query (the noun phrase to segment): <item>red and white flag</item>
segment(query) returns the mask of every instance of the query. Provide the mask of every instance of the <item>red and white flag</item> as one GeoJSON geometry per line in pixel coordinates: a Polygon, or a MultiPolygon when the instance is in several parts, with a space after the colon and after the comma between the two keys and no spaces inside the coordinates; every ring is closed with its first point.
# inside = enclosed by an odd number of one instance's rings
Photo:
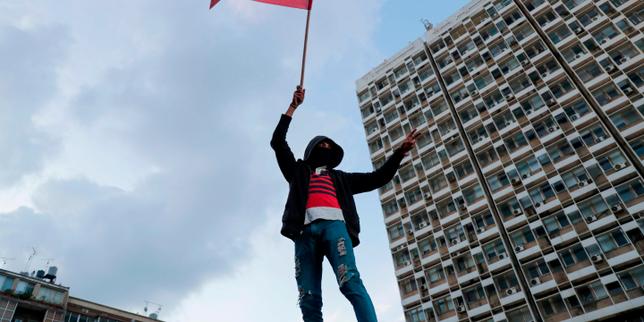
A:
{"type": "MultiPolygon", "coordinates": [[[[301,9],[310,10],[312,4],[312,0],[254,0],[254,1],[283,6],[301,9]]],[[[221,0],[211,0],[210,9],[211,9],[221,0]]]]}

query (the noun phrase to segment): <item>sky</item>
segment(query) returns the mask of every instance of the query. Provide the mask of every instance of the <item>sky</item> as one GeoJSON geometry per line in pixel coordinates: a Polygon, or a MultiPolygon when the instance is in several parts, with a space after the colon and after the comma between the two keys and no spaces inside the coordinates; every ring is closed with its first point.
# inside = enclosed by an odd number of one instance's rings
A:
{"type": "MultiPolygon", "coordinates": [[[[279,234],[282,212],[288,188],[280,174],[268,141],[281,113],[285,112],[299,77],[305,11],[240,0],[224,0],[210,12],[207,0],[170,1],[0,0],[0,235],[0,267],[15,271],[34,270],[55,264],[59,269],[58,282],[71,288],[71,295],[141,313],[146,301],[162,304],[161,319],[172,322],[249,321],[299,321],[292,242],[279,234]],[[37,256],[27,261],[35,247],[37,256]]],[[[372,170],[355,94],[355,80],[423,34],[422,17],[438,24],[465,4],[465,0],[325,0],[314,3],[306,78],[307,97],[296,113],[287,138],[296,156],[301,156],[308,140],[318,134],[328,135],[345,148],[345,157],[339,168],[346,171],[372,170]]],[[[358,267],[375,305],[380,321],[404,321],[377,192],[355,196],[362,223],[361,245],[355,249],[358,267]]],[[[341,322],[355,320],[350,304],[342,296],[326,261],[323,288],[325,322],[341,322]]]]}

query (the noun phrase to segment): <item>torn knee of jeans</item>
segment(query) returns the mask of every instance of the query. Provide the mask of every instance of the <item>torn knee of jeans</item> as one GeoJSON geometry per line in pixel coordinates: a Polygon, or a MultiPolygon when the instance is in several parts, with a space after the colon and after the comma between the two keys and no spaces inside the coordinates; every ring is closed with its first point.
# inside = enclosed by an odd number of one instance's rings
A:
{"type": "Polygon", "coordinates": [[[349,273],[348,267],[344,264],[340,264],[338,267],[338,283],[341,288],[343,287],[345,283],[349,281],[353,276],[353,275],[350,271],[349,273]]]}
{"type": "Polygon", "coordinates": [[[337,242],[337,248],[339,256],[343,256],[346,255],[346,251],[345,238],[339,238],[337,242]]]}
{"type": "Polygon", "coordinates": [[[299,258],[296,257],[295,260],[295,277],[298,278],[301,272],[301,267],[299,258]]]}

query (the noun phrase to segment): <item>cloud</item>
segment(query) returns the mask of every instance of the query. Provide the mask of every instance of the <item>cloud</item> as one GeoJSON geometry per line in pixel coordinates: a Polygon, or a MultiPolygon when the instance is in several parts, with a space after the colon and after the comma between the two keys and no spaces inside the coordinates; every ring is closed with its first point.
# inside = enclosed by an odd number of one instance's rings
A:
{"type": "MultiPolygon", "coordinates": [[[[0,253],[25,258],[33,245],[60,267],[59,281],[73,288],[71,294],[122,307],[133,307],[147,298],[170,306],[208,281],[234,274],[238,265],[252,256],[249,234],[266,222],[266,209],[280,209],[286,196],[286,185],[281,179],[268,143],[273,128],[289,101],[293,85],[298,81],[303,13],[283,8],[223,4],[216,13],[206,11],[201,1],[136,1],[92,2],[71,0],[47,4],[37,9],[29,5],[9,7],[18,15],[24,15],[28,30],[17,29],[13,20],[0,21],[0,53],[20,63],[0,62],[1,133],[10,133],[13,140],[0,141],[0,152],[12,157],[0,159],[0,184],[10,185],[29,174],[39,175],[28,206],[0,216],[0,253]]],[[[336,0],[322,6],[312,34],[315,38],[309,71],[312,85],[324,77],[350,78],[331,95],[323,98],[321,89],[307,98],[311,109],[301,112],[290,141],[299,156],[310,137],[325,129],[336,135],[357,131],[343,114],[351,107],[339,104],[341,94],[353,98],[353,82],[371,49],[368,40],[379,4],[365,0],[346,3],[336,0]]],[[[271,232],[279,239],[277,226],[271,232]]]]}
{"type": "Polygon", "coordinates": [[[64,56],[68,39],[67,30],[61,26],[51,26],[29,30],[24,30],[12,26],[0,25],[0,69],[3,73],[0,77],[0,150],[3,156],[0,160],[0,188],[5,188],[17,182],[27,174],[40,170],[48,156],[57,152],[58,144],[56,137],[48,136],[33,123],[32,116],[56,93],[57,87],[56,71],[64,56]]]}

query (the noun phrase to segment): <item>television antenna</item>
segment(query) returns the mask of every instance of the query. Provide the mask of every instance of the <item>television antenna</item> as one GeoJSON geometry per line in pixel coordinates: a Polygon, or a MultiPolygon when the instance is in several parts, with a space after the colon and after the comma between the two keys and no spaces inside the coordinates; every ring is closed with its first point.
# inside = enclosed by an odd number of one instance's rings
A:
{"type": "Polygon", "coordinates": [[[33,252],[32,253],[29,257],[25,266],[24,272],[28,272],[31,262],[36,255],[37,255],[37,251],[35,247],[32,247],[33,252]]]}

